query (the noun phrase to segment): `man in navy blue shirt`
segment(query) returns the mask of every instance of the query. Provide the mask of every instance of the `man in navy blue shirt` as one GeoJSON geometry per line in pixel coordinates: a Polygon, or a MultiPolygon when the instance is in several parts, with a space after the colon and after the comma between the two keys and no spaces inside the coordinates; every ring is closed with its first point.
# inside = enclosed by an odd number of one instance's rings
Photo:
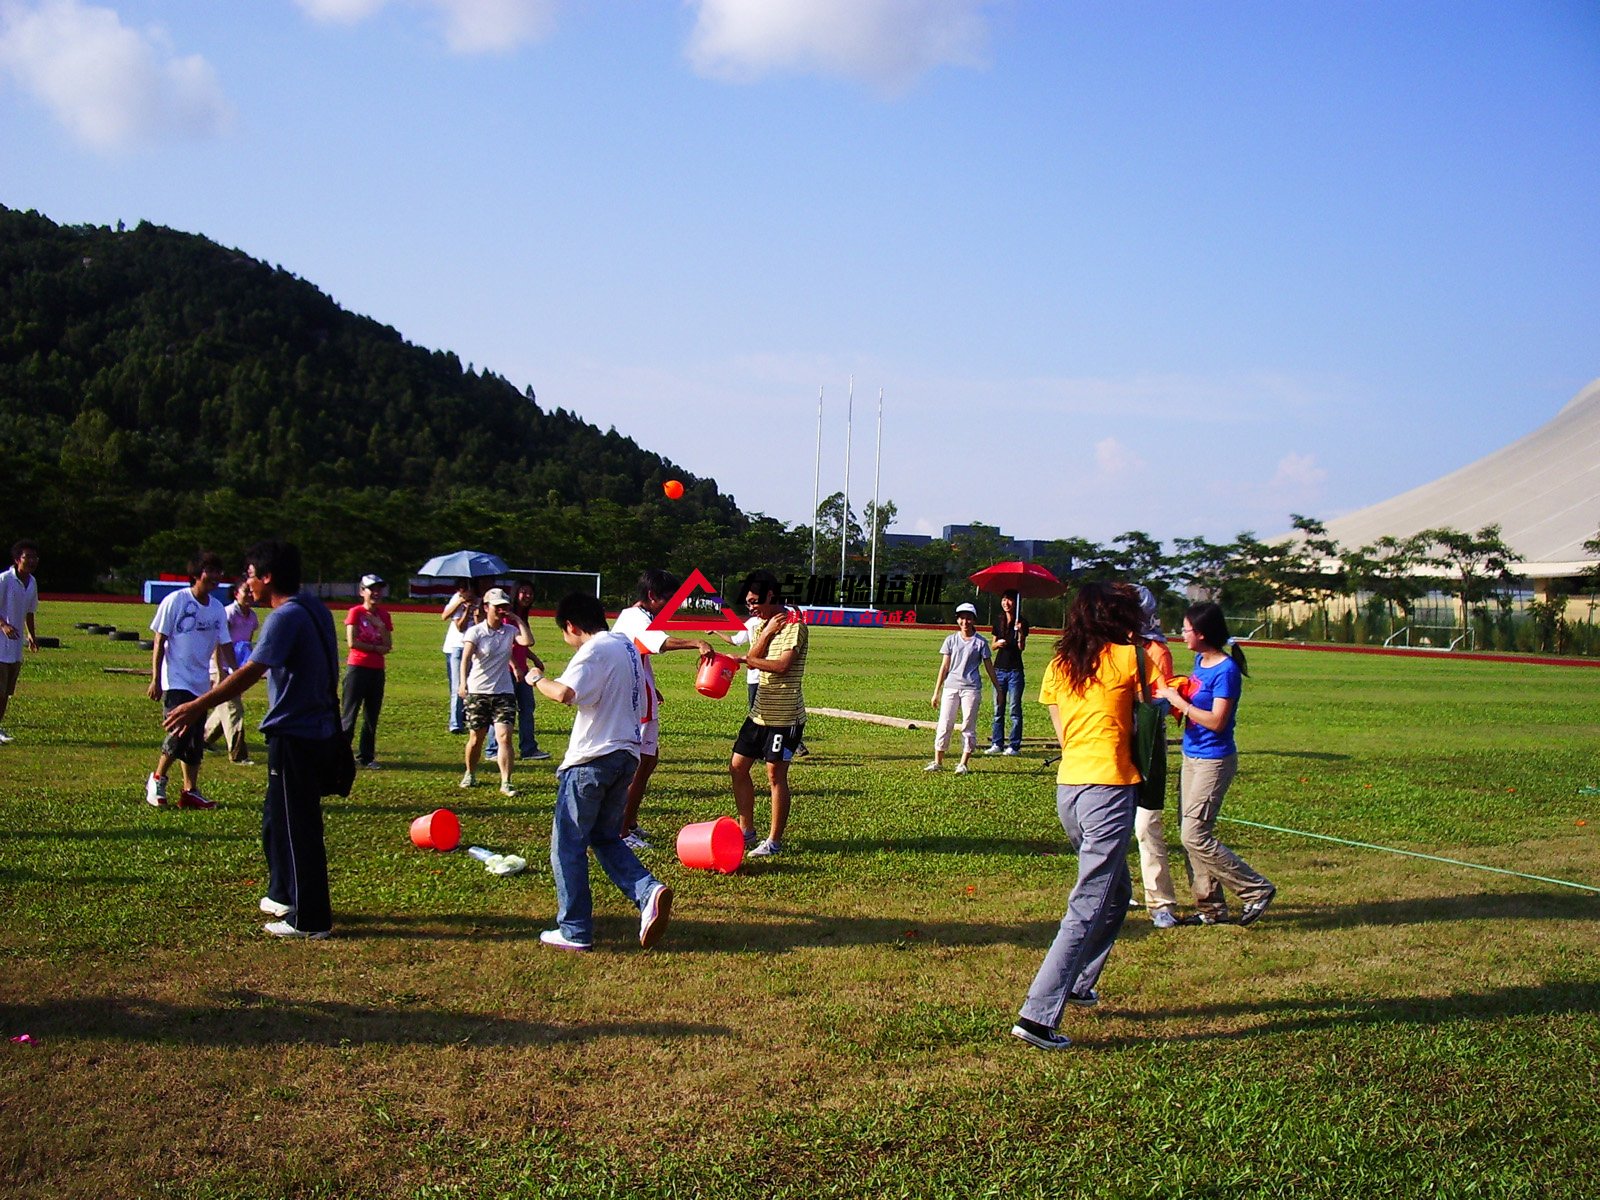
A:
{"type": "Polygon", "coordinates": [[[316,596],[301,591],[301,554],[295,545],[273,540],[261,542],[246,552],[246,583],[257,606],[271,606],[250,661],[199,698],[171,709],[164,722],[172,732],[204,719],[208,710],[239,696],[265,675],[268,679],[269,707],[260,727],[268,746],[268,777],[263,818],[263,843],[269,870],[269,885],[258,907],[274,919],[263,927],[270,936],[326,939],[331,929],[331,909],[320,798],[326,793],[331,741],[339,729],[335,686],[338,654],[332,617],[316,596]]]}

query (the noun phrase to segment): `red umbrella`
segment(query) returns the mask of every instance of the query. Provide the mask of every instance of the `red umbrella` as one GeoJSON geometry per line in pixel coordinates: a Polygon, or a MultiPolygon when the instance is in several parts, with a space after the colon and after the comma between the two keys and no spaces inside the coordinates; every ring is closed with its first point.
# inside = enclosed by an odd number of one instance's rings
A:
{"type": "Polygon", "coordinates": [[[1024,598],[1056,597],[1063,594],[1068,588],[1050,570],[1036,563],[1017,561],[1007,561],[994,564],[968,577],[981,590],[997,594],[1014,589],[1024,598]]]}

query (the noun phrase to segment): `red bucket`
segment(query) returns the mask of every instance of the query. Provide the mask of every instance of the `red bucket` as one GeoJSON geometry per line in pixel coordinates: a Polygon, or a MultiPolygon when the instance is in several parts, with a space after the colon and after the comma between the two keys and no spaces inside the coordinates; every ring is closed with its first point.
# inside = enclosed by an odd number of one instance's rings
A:
{"type": "Polygon", "coordinates": [[[715,653],[701,663],[695,684],[697,692],[708,698],[719,699],[726,695],[735,674],[739,668],[738,661],[725,654],[715,653]]]}
{"type": "Polygon", "coordinates": [[[680,863],[689,868],[715,870],[728,875],[737,871],[744,858],[745,848],[743,831],[736,820],[725,816],[713,821],[691,824],[682,828],[677,838],[676,849],[680,863]]]}
{"type": "Polygon", "coordinates": [[[410,826],[410,839],[419,848],[446,852],[454,850],[460,843],[460,825],[455,813],[442,808],[414,819],[410,826]]]}

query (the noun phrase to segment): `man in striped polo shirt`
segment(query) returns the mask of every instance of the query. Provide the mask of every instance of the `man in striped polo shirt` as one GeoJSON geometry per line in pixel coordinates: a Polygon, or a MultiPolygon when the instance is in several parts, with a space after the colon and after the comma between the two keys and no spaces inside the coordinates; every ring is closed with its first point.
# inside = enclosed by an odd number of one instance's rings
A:
{"type": "Polygon", "coordinates": [[[742,591],[748,611],[763,622],[752,634],[749,651],[739,660],[761,672],[755,702],[734,743],[730,771],[736,807],[750,857],[768,857],[780,852],[790,807],[789,766],[802,739],[806,717],[802,686],[808,646],[808,629],[800,613],[782,603],[780,583],[772,572],[758,569],[747,578],[742,591]],[[754,788],[751,771],[756,760],[765,760],[771,799],[771,823],[768,836],[758,842],[754,819],[754,788]]]}

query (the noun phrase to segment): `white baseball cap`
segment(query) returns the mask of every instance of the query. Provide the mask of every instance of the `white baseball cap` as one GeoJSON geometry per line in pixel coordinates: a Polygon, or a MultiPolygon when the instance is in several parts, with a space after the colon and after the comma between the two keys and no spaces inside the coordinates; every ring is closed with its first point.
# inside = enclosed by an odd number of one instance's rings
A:
{"type": "Polygon", "coordinates": [[[958,618],[964,614],[971,615],[975,621],[977,617],[977,611],[975,606],[971,603],[962,603],[957,606],[955,610],[955,614],[958,618]]]}

